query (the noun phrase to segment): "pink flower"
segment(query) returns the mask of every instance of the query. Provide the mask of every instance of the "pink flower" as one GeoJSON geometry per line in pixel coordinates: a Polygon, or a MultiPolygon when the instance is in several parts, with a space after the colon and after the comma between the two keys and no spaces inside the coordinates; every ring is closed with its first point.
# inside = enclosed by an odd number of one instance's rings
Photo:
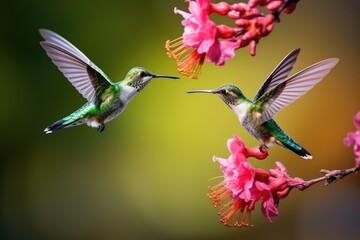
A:
{"type": "Polygon", "coordinates": [[[257,177],[263,179],[265,174],[266,179],[269,175],[260,170],[255,169],[247,160],[248,157],[257,157],[260,159],[264,159],[268,155],[267,151],[262,152],[257,148],[247,148],[242,140],[238,136],[234,135],[233,139],[229,139],[227,145],[231,154],[228,159],[214,157],[214,161],[219,162],[221,166],[221,169],[224,174],[224,181],[214,187],[208,188],[211,192],[209,195],[216,207],[222,204],[227,198],[231,199],[225,206],[224,211],[220,212],[221,220],[225,225],[232,225],[241,227],[246,226],[250,226],[250,217],[251,213],[254,209],[255,203],[260,200],[266,201],[270,198],[271,194],[268,187],[261,182],[257,181],[257,177]],[[235,214],[236,212],[240,212],[242,214],[235,214]],[[232,218],[237,215],[238,217],[233,219],[232,218]]]}
{"type": "Polygon", "coordinates": [[[262,212],[263,214],[267,219],[270,223],[272,223],[272,219],[277,216],[278,216],[278,211],[277,206],[274,201],[273,197],[270,197],[270,195],[267,199],[262,202],[262,212]]]}
{"type": "Polygon", "coordinates": [[[358,112],[355,117],[354,120],[354,124],[357,130],[354,132],[349,132],[345,138],[344,141],[344,145],[350,147],[348,146],[354,145],[353,150],[354,148],[355,159],[355,163],[356,167],[360,167],[360,112],[358,112]]]}
{"type": "Polygon", "coordinates": [[[249,6],[253,7],[260,6],[264,6],[270,11],[275,11],[280,8],[283,4],[287,4],[287,5],[284,10],[286,11],[284,12],[288,14],[290,13],[294,10],[298,1],[280,0],[249,0],[248,3],[249,6]]]}
{"type": "Polygon", "coordinates": [[[241,2],[239,3],[229,4],[225,2],[211,3],[210,0],[186,0],[189,4],[189,13],[175,8],[175,13],[179,14],[183,17],[182,24],[184,28],[183,36],[171,41],[167,40],[165,46],[168,56],[175,59],[180,73],[191,78],[197,78],[205,59],[213,63],[218,66],[224,65],[226,60],[232,59],[235,55],[235,51],[242,47],[249,46],[251,56],[256,55],[256,46],[261,39],[269,34],[273,29],[281,12],[291,13],[295,8],[298,0],[250,0],[246,3],[241,2]],[[234,27],[226,26],[222,24],[217,24],[209,18],[211,14],[216,14],[234,21],[234,27]],[[267,14],[262,13],[257,7],[262,7],[265,6],[269,13],[267,14]]]}
{"type": "Polygon", "coordinates": [[[214,161],[219,162],[222,171],[224,175],[224,181],[213,187],[209,187],[210,192],[209,196],[215,207],[225,204],[219,213],[221,222],[229,226],[233,226],[244,227],[251,226],[250,219],[251,213],[254,209],[257,202],[261,201],[261,207],[263,215],[271,222],[274,217],[278,215],[278,207],[279,201],[287,196],[291,190],[288,184],[300,184],[304,181],[299,178],[291,178],[286,169],[280,162],[276,162],[275,168],[268,171],[261,169],[254,168],[246,159],[252,157],[259,159],[265,159],[268,155],[267,151],[261,152],[258,147],[252,148],[247,148],[242,140],[238,136],[234,135],[233,139],[229,139],[227,144],[231,155],[226,159],[214,157],[214,161]]]}
{"type": "Polygon", "coordinates": [[[215,63],[215,65],[220,66],[224,65],[225,64],[225,60],[229,60],[235,56],[235,51],[240,45],[240,41],[238,40],[233,39],[229,40],[223,40],[219,41],[217,38],[209,49],[207,53],[207,59],[211,62],[215,63]]]}
{"type": "Polygon", "coordinates": [[[190,77],[191,78],[197,78],[205,57],[206,56],[209,61],[214,63],[217,65],[223,65],[225,61],[235,56],[235,49],[239,47],[240,43],[238,40],[232,39],[219,40],[220,37],[226,36],[229,38],[237,33],[233,28],[227,28],[222,26],[217,26],[214,22],[210,20],[209,16],[214,10],[219,9],[219,11],[226,12],[226,5],[222,4],[216,5],[211,5],[209,0],[197,0],[195,1],[189,1],[189,13],[179,10],[175,8],[175,13],[182,15],[184,19],[182,23],[184,30],[183,36],[171,41],[167,40],[165,45],[168,55],[176,60],[180,73],[190,77]],[[195,50],[198,57],[189,61],[189,57],[194,54],[195,50]]]}
{"type": "Polygon", "coordinates": [[[233,162],[230,157],[228,160],[214,157],[214,161],[218,161],[221,165],[221,169],[224,174],[224,184],[226,188],[230,190],[233,197],[240,197],[246,200],[250,200],[251,195],[250,191],[253,185],[255,174],[253,167],[245,160],[245,162],[239,162],[240,160],[239,158],[235,158],[233,162]]]}
{"type": "Polygon", "coordinates": [[[183,42],[187,47],[197,48],[199,54],[206,53],[213,43],[215,39],[216,35],[216,24],[209,19],[209,0],[198,0],[196,1],[189,1],[189,9],[190,13],[175,9],[175,13],[177,13],[183,16],[184,20],[181,22],[184,27],[183,42]]]}
{"type": "Polygon", "coordinates": [[[304,183],[304,180],[298,177],[292,178],[288,175],[288,171],[282,163],[277,161],[276,163],[275,161],[275,169],[270,169],[269,172],[270,175],[268,183],[271,189],[271,190],[274,194],[274,199],[276,203],[278,203],[280,199],[284,198],[288,195],[291,190],[291,188],[289,188],[289,185],[300,185],[304,183]]]}

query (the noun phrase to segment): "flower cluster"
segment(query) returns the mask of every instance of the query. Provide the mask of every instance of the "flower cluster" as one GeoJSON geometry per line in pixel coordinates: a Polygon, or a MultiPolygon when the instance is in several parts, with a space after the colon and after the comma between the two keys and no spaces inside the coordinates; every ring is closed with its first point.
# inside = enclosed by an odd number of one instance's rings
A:
{"type": "Polygon", "coordinates": [[[358,112],[355,117],[354,120],[354,124],[357,130],[354,132],[349,132],[345,138],[344,140],[344,144],[347,146],[351,146],[353,143],[354,147],[353,145],[355,156],[355,163],[356,167],[360,168],[360,112],[358,112]]]}
{"type": "Polygon", "coordinates": [[[256,202],[261,201],[262,214],[271,222],[274,217],[278,215],[278,208],[279,201],[287,196],[292,188],[291,186],[301,185],[304,181],[299,178],[292,178],[288,175],[287,170],[280,162],[275,162],[275,168],[268,171],[253,167],[246,159],[250,157],[254,157],[258,159],[262,159],[266,158],[268,154],[267,150],[260,151],[258,147],[252,148],[247,148],[242,139],[235,135],[234,138],[228,140],[228,148],[231,153],[228,159],[214,157],[214,161],[219,162],[221,166],[221,169],[224,174],[224,180],[219,184],[213,187],[209,187],[210,192],[209,196],[215,207],[223,205],[219,213],[221,221],[224,225],[231,226],[244,227],[251,226],[250,220],[251,212],[254,210],[256,202]]]}
{"type": "Polygon", "coordinates": [[[186,0],[189,4],[189,13],[175,8],[175,13],[180,15],[185,19],[181,22],[184,27],[184,32],[182,36],[172,41],[168,40],[165,45],[168,55],[176,60],[178,67],[180,73],[191,78],[197,78],[205,59],[219,66],[223,65],[225,61],[234,57],[236,49],[250,45],[250,54],[253,56],[256,52],[256,45],[260,39],[266,36],[272,31],[274,26],[278,20],[280,12],[290,13],[295,9],[296,3],[300,0],[249,0],[247,4],[242,2],[233,4],[229,4],[225,2],[215,3],[211,3],[210,0],[195,0],[197,1],[186,0]],[[234,23],[234,27],[227,26],[223,24],[218,25],[210,19],[210,14],[217,14],[231,19],[234,23]],[[257,7],[264,7],[270,12],[267,14],[262,13],[257,7]]]}

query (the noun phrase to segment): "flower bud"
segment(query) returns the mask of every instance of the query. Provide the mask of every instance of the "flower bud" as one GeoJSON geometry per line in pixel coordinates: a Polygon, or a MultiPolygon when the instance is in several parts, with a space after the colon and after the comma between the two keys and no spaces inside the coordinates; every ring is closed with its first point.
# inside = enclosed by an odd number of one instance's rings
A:
{"type": "Polygon", "coordinates": [[[278,178],[272,178],[269,184],[270,189],[272,192],[276,192],[281,191],[287,188],[288,188],[288,183],[286,178],[280,177],[278,178]]]}
{"type": "Polygon", "coordinates": [[[283,198],[287,197],[287,196],[290,192],[290,188],[287,188],[281,191],[276,192],[276,193],[275,195],[277,200],[283,199],[283,198]]]}
{"type": "Polygon", "coordinates": [[[255,170],[255,180],[263,182],[267,182],[269,178],[269,176],[270,176],[268,172],[263,169],[259,168],[253,170],[255,170]]]}
{"type": "Polygon", "coordinates": [[[296,8],[296,2],[294,2],[292,3],[284,9],[284,13],[289,14],[291,14],[296,8]]]}
{"type": "Polygon", "coordinates": [[[258,159],[261,160],[265,159],[268,155],[268,149],[265,147],[262,148],[262,151],[260,151],[259,147],[249,148],[245,147],[244,155],[248,158],[249,157],[253,157],[258,159]]]}
{"type": "Polygon", "coordinates": [[[233,37],[237,34],[238,31],[235,29],[222,24],[223,25],[219,25],[217,26],[218,34],[217,32],[219,38],[227,39],[233,37]]]}
{"type": "Polygon", "coordinates": [[[256,46],[257,42],[254,40],[253,39],[250,43],[249,50],[251,56],[255,56],[256,54],[256,46]]]}
{"type": "Polygon", "coordinates": [[[228,12],[227,16],[233,19],[240,19],[241,14],[237,11],[233,10],[232,10],[228,12]]]}
{"type": "Polygon", "coordinates": [[[258,0],[249,0],[248,3],[249,7],[253,8],[260,4],[262,2],[258,0]]]}
{"type": "Polygon", "coordinates": [[[282,0],[278,0],[276,1],[272,1],[266,5],[266,8],[270,11],[272,12],[278,9],[283,3],[283,1],[282,0]]]}
{"type": "Polygon", "coordinates": [[[258,23],[262,25],[261,33],[262,37],[263,37],[269,34],[272,30],[274,26],[275,20],[275,16],[271,14],[268,15],[264,17],[258,19],[258,23]]]}
{"type": "Polygon", "coordinates": [[[236,3],[231,6],[232,10],[238,11],[241,15],[242,14],[250,10],[250,8],[248,4],[244,3],[236,3]]]}
{"type": "Polygon", "coordinates": [[[275,177],[275,178],[280,175],[278,171],[274,169],[270,169],[269,172],[270,176],[275,177]]]}
{"type": "Polygon", "coordinates": [[[228,3],[224,2],[221,2],[217,3],[211,3],[210,6],[210,11],[214,13],[216,13],[220,15],[227,15],[228,13],[231,9],[228,3]]]}
{"type": "Polygon", "coordinates": [[[236,27],[237,26],[240,28],[248,28],[250,24],[250,21],[249,20],[240,18],[240,19],[235,20],[236,27]]]}

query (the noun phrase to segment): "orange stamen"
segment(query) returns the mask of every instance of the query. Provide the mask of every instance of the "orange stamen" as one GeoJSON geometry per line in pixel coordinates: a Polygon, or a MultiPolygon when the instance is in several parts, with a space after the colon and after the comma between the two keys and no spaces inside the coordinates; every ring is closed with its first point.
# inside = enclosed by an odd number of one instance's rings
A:
{"type": "Polygon", "coordinates": [[[165,46],[168,56],[175,59],[177,63],[178,69],[180,73],[193,79],[196,79],[200,72],[205,59],[205,53],[201,54],[197,53],[197,49],[184,45],[183,40],[183,36],[178,38],[171,41],[169,40],[166,41],[165,46]]]}
{"type": "Polygon", "coordinates": [[[224,185],[224,181],[212,187],[208,187],[210,192],[208,195],[211,200],[212,200],[214,207],[219,207],[222,203],[223,205],[217,214],[220,216],[220,220],[225,226],[244,227],[250,227],[254,226],[250,223],[251,211],[252,211],[251,206],[251,202],[246,202],[241,199],[236,199],[231,198],[231,194],[231,193],[224,185]],[[223,204],[228,197],[230,199],[227,203],[223,204]]]}

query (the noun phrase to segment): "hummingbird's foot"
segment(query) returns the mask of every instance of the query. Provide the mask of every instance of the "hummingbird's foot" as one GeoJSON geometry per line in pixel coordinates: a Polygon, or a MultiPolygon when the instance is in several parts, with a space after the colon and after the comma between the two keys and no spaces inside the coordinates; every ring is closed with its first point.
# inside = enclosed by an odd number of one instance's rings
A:
{"type": "Polygon", "coordinates": [[[102,132],[105,128],[105,124],[103,123],[101,123],[97,129],[98,132],[102,132]]]}
{"type": "Polygon", "coordinates": [[[269,148],[265,145],[267,144],[261,144],[259,147],[259,151],[262,153],[266,152],[264,150],[264,148],[268,149],[269,148]]]}

